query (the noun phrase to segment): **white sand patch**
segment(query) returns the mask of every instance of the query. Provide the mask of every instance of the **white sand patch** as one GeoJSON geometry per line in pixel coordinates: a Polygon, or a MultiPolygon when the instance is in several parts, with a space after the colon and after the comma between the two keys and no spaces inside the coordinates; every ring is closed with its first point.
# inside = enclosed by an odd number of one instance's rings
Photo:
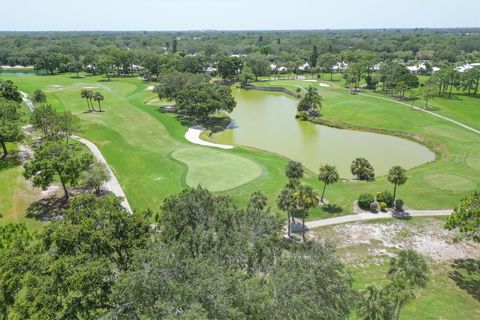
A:
{"type": "Polygon", "coordinates": [[[91,86],[88,86],[84,87],[81,88],[85,89],[99,89],[99,87],[91,86]]]}
{"type": "Polygon", "coordinates": [[[187,140],[192,143],[199,145],[218,148],[225,149],[232,149],[233,147],[234,146],[213,143],[202,140],[200,137],[201,132],[205,130],[206,129],[200,126],[190,127],[189,129],[185,135],[186,140],[187,140]]]}
{"type": "Polygon", "coordinates": [[[46,197],[55,193],[59,190],[60,187],[57,185],[52,185],[47,188],[48,189],[42,190],[41,195],[43,197],[41,198],[46,197]]]}
{"type": "Polygon", "coordinates": [[[473,242],[467,241],[456,243],[453,240],[454,234],[443,228],[443,221],[433,220],[427,225],[414,225],[399,221],[395,221],[387,223],[349,224],[337,226],[332,229],[339,235],[337,244],[339,248],[346,248],[358,245],[371,245],[372,247],[368,249],[369,253],[374,257],[390,255],[389,249],[413,249],[436,261],[445,261],[457,259],[476,258],[480,258],[480,245],[473,242]],[[378,248],[379,242],[383,248],[378,248]]]}
{"type": "Polygon", "coordinates": [[[153,91],[155,88],[155,86],[151,85],[152,86],[148,86],[146,90],[149,91],[153,91]]]}
{"type": "Polygon", "coordinates": [[[304,82],[317,82],[317,80],[316,80],[310,79],[312,80],[301,80],[304,82]]]}
{"type": "Polygon", "coordinates": [[[330,87],[332,86],[326,83],[319,83],[319,86],[322,87],[330,87]]]}

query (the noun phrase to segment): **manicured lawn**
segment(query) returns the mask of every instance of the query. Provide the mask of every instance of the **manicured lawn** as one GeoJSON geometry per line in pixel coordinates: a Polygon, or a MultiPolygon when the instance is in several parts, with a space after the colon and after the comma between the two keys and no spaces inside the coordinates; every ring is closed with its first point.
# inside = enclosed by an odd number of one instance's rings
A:
{"type": "MultiPolygon", "coordinates": [[[[426,320],[447,319],[464,320],[477,319],[480,314],[480,302],[473,296],[466,291],[459,287],[457,283],[448,274],[455,271],[469,273],[465,270],[454,269],[450,264],[446,263],[436,264],[431,262],[430,266],[432,273],[427,287],[419,290],[416,300],[406,305],[401,312],[401,319],[419,319],[426,320]]],[[[350,269],[354,278],[354,287],[361,290],[371,283],[386,284],[386,273],[388,269],[388,264],[382,265],[377,265],[373,264],[371,265],[350,269]]],[[[352,315],[351,319],[359,319],[352,315]]],[[[478,283],[478,279],[472,283],[478,283]]]]}
{"type": "Polygon", "coordinates": [[[187,148],[178,150],[172,153],[173,158],[186,164],[188,168],[186,182],[188,186],[193,187],[200,185],[212,191],[222,191],[235,188],[247,183],[259,177],[262,173],[262,168],[258,164],[251,160],[240,156],[214,151],[210,148],[187,148]]]}
{"type": "MultiPolygon", "coordinates": [[[[33,187],[22,177],[23,169],[17,157],[10,157],[0,162],[0,224],[17,223],[25,222],[30,229],[37,229],[41,223],[35,220],[26,218],[25,213],[30,204],[38,198],[40,190],[33,187]]],[[[7,144],[8,151],[13,153],[16,152],[16,145],[11,144],[7,144]]]]}
{"type": "MultiPolygon", "coordinates": [[[[227,151],[195,146],[183,139],[187,128],[181,125],[174,115],[158,111],[162,102],[145,104],[155,95],[145,89],[148,85],[135,78],[115,79],[107,83],[100,77],[87,77],[78,79],[70,75],[44,76],[27,76],[3,75],[15,81],[20,89],[30,94],[38,87],[46,92],[50,103],[59,110],[68,110],[80,116],[82,129],[81,135],[95,143],[103,153],[123,187],[132,206],[140,211],[149,208],[157,211],[165,198],[178,192],[188,185],[201,184],[214,190],[231,189],[224,193],[231,195],[238,204],[245,204],[253,191],[261,190],[269,197],[270,203],[274,209],[276,196],[285,184],[284,169],[287,159],[263,151],[240,147],[227,151]],[[105,96],[104,113],[85,113],[87,103],[79,97],[81,89],[87,87],[100,91],[105,96]],[[199,155],[188,159],[188,153],[194,151],[199,155]],[[192,150],[178,152],[183,149],[192,150]]],[[[398,194],[409,207],[417,209],[439,209],[452,208],[473,189],[480,187],[480,145],[478,135],[444,121],[391,102],[363,96],[349,94],[342,86],[342,81],[320,81],[331,83],[331,88],[319,87],[323,100],[322,114],[325,119],[360,126],[406,132],[439,146],[442,154],[439,160],[408,171],[408,183],[399,188],[398,194]]],[[[393,189],[384,177],[378,177],[374,183],[338,183],[328,188],[326,198],[333,204],[329,207],[311,210],[309,219],[323,218],[352,213],[352,203],[360,193],[381,191],[393,189]]],[[[293,90],[298,86],[307,87],[318,83],[293,80],[260,82],[259,85],[270,85],[285,86],[293,90]]],[[[320,190],[322,186],[313,172],[307,172],[304,182],[320,190]]],[[[480,122],[480,113],[471,115],[480,122]]]]}

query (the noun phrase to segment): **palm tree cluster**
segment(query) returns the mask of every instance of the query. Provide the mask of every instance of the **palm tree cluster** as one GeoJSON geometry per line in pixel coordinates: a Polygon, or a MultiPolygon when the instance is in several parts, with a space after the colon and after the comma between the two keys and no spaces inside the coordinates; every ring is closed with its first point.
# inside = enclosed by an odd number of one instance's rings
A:
{"type": "Polygon", "coordinates": [[[390,282],[384,287],[374,284],[368,285],[361,293],[357,308],[358,314],[361,319],[370,320],[399,320],[401,308],[409,302],[415,299],[416,290],[425,287],[428,281],[429,272],[429,268],[425,257],[413,250],[401,250],[397,256],[392,258],[390,262],[390,267],[387,276],[390,282]]]}
{"type": "Polygon", "coordinates": [[[302,237],[305,242],[305,219],[308,214],[308,211],[318,205],[320,200],[323,203],[326,186],[335,183],[339,181],[339,175],[335,167],[331,165],[326,165],[320,168],[318,177],[324,184],[323,192],[321,198],[318,194],[311,186],[301,184],[300,181],[304,174],[303,168],[301,163],[296,161],[289,161],[285,170],[285,174],[289,180],[287,184],[277,197],[277,205],[279,209],[286,212],[288,216],[287,227],[289,238],[291,234],[291,222],[295,223],[295,218],[302,218],[302,237]]]}
{"type": "Polygon", "coordinates": [[[317,89],[310,85],[305,94],[301,99],[298,104],[297,109],[299,111],[305,111],[312,112],[314,111],[318,113],[318,109],[321,108],[321,97],[319,94],[317,89]]]}
{"type": "Polygon", "coordinates": [[[81,98],[86,100],[87,102],[88,112],[96,111],[100,112],[104,112],[103,111],[101,107],[101,102],[104,101],[104,96],[99,92],[94,92],[91,90],[87,89],[83,89],[81,92],[81,98]],[[95,110],[94,106],[93,101],[96,101],[98,104],[98,109],[100,110],[95,110]]]}

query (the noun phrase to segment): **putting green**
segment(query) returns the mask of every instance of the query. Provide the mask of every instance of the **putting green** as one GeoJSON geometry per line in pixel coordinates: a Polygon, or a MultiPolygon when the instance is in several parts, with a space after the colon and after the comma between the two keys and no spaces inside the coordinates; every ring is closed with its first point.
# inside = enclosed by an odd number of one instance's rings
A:
{"type": "Polygon", "coordinates": [[[173,158],[184,163],[188,166],[188,171],[186,179],[187,185],[193,187],[200,185],[212,191],[222,191],[232,189],[247,183],[259,177],[262,173],[262,167],[255,162],[246,158],[209,148],[186,148],[175,151],[171,154],[173,158]]]}
{"type": "Polygon", "coordinates": [[[430,185],[434,187],[439,189],[446,190],[459,193],[472,190],[475,188],[475,183],[468,179],[460,176],[447,174],[432,174],[424,177],[424,181],[430,185]]]}

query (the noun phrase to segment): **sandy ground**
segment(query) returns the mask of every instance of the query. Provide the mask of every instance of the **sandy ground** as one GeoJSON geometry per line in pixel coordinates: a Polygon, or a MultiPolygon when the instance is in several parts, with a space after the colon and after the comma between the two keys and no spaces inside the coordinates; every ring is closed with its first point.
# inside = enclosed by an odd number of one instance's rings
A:
{"type": "Polygon", "coordinates": [[[334,241],[339,249],[345,255],[344,259],[350,262],[355,262],[364,259],[372,260],[377,263],[383,263],[399,249],[413,249],[437,262],[443,262],[457,259],[480,258],[480,244],[469,241],[453,242],[454,233],[443,228],[444,222],[438,219],[428,218],[425,223],[410,223],[406,221],[399,220],[383,223],[362,223],[346,224],[319,229],[317,233],[310,233],[309,236],[315,238],[325,238],[334,241]]]}
{"type": "Polygon", "coordinates": [[[233,146],[220,144],[213,143],[202,140],[200,137],[201,132],[205,130],[205,128],[198,126],[194,126],[196,127],[192,127],[186,132],[185,137],[189,142],[199,145],[218,148],[225,149],[233,149],[233,146]]]}
{"type": "Polygon", "coordinates": [[[319,83],[319,86],[322,87],[330,87],[330,85],[326,83],[319,83]]]}

